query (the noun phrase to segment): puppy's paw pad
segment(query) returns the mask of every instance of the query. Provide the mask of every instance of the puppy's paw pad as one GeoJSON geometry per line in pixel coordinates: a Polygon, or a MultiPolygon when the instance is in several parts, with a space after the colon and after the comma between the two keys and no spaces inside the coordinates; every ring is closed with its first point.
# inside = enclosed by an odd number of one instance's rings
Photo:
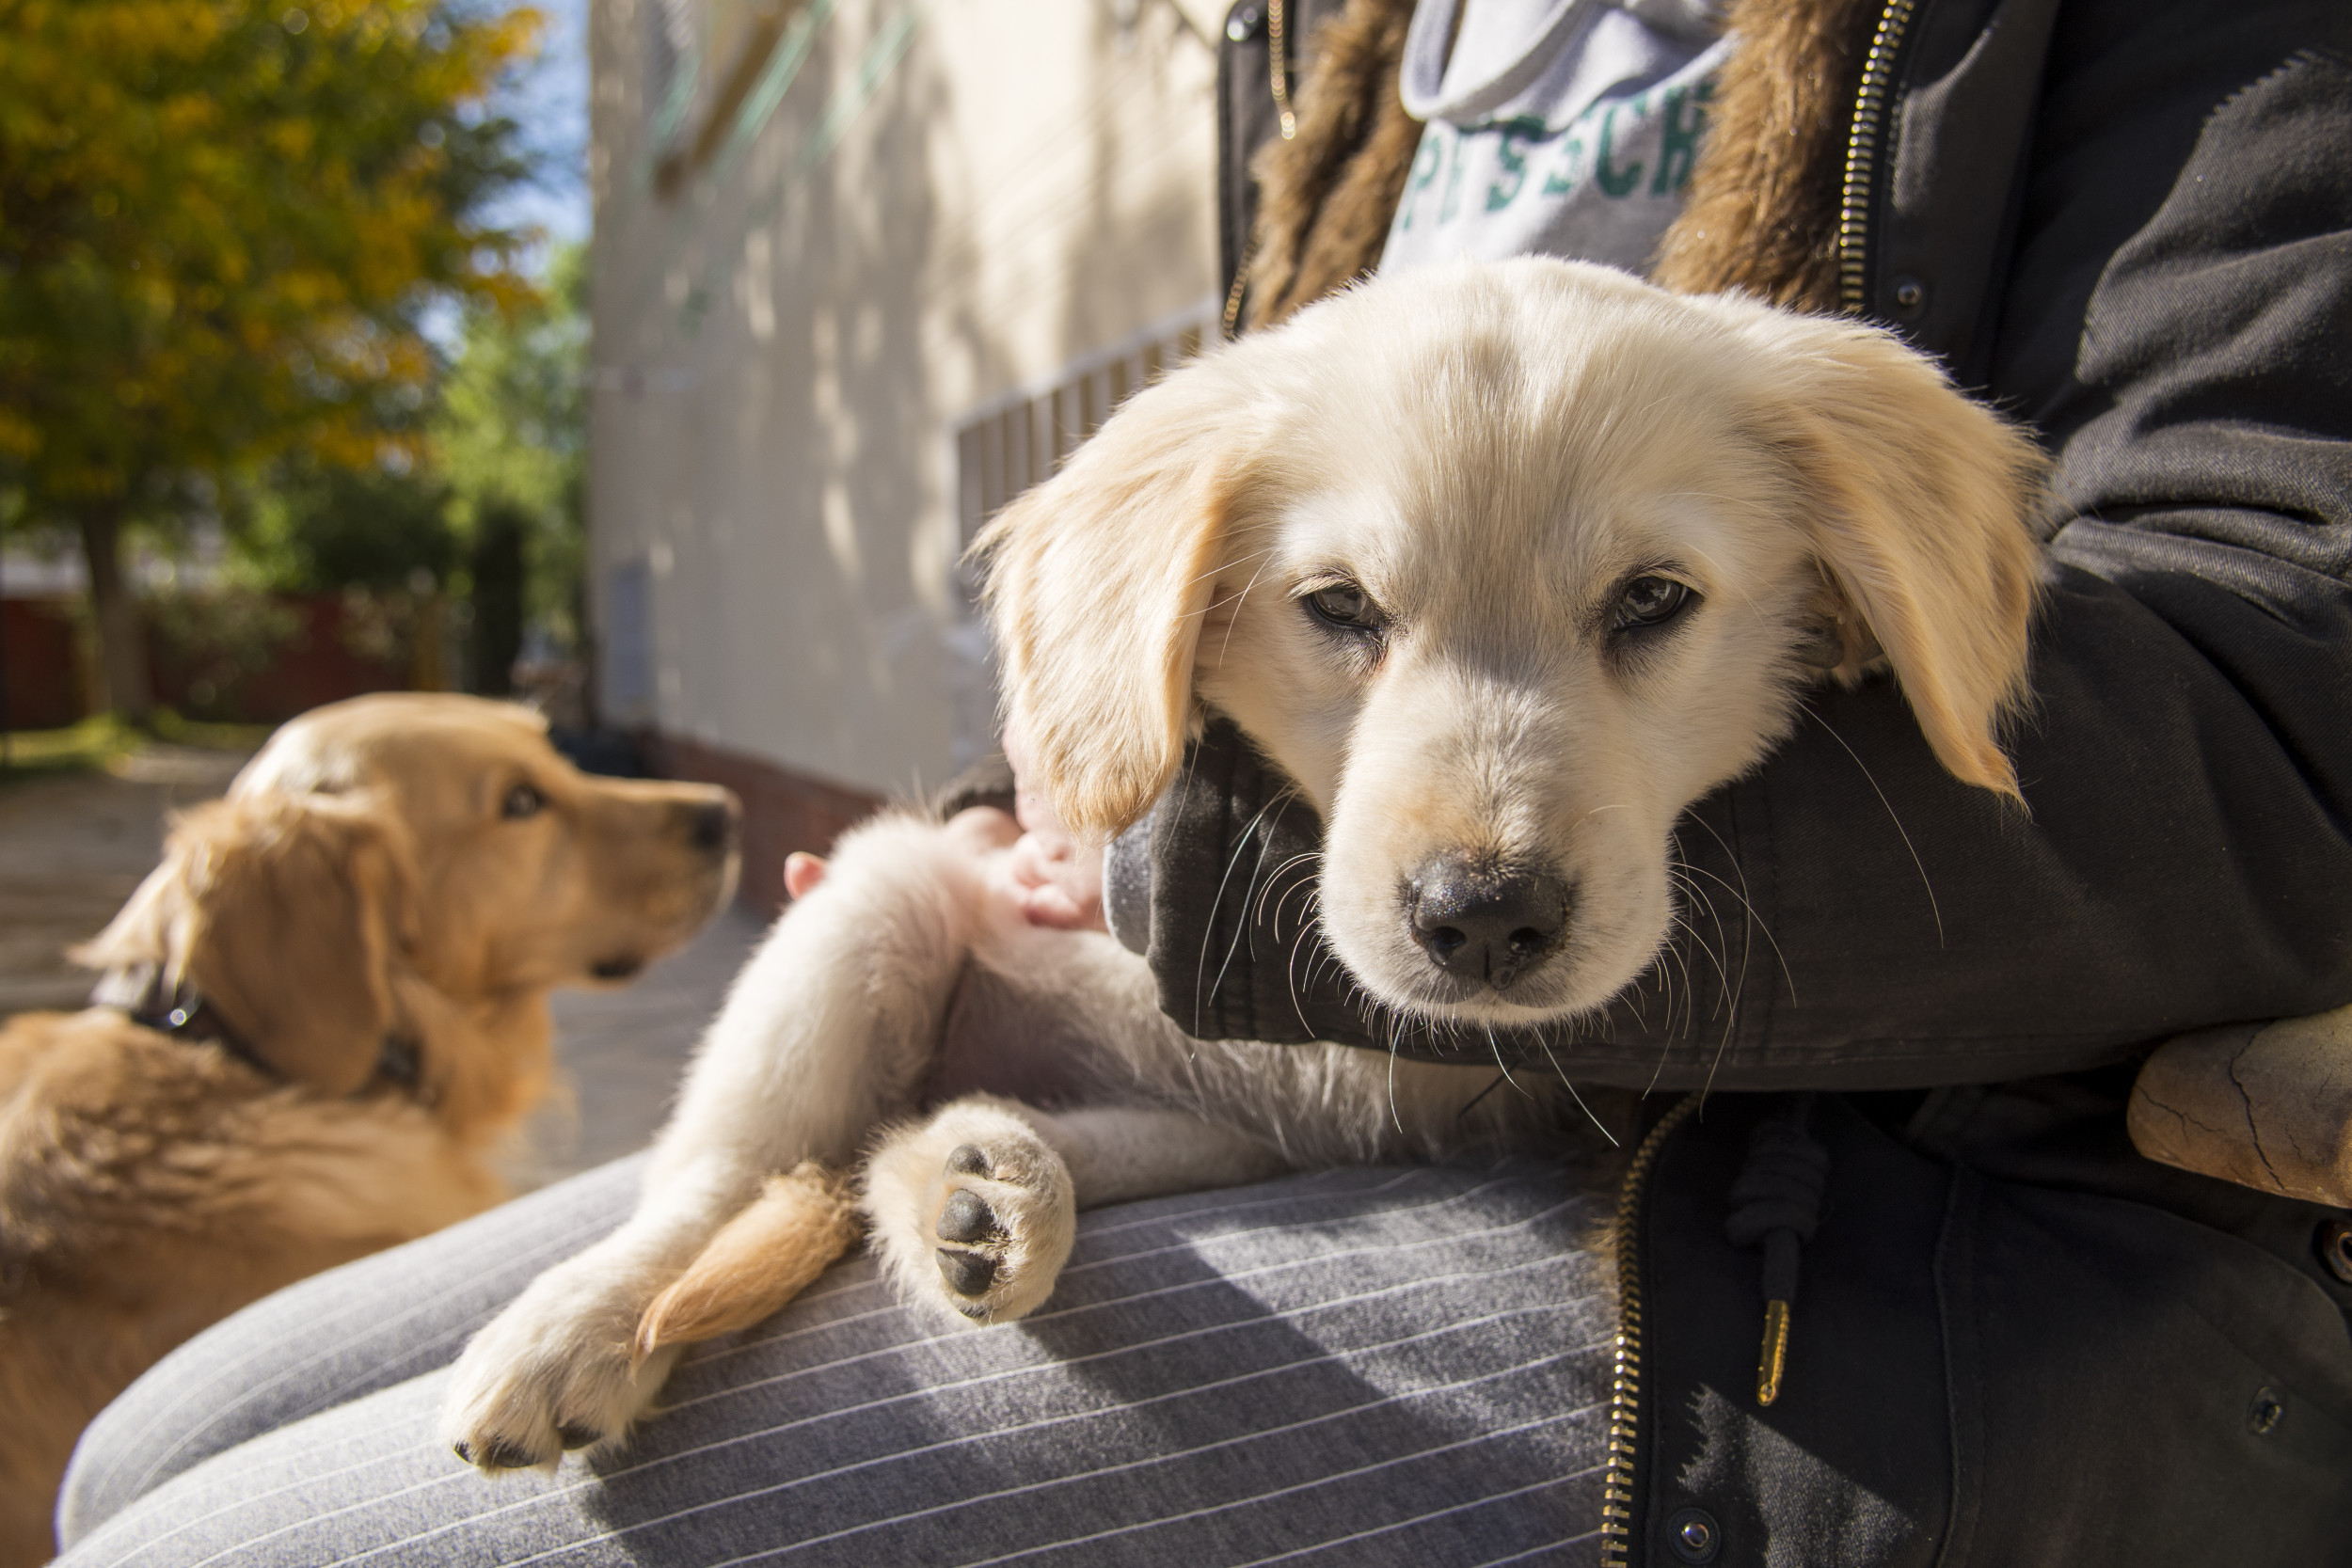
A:
{"type": "Polygon", "coordinates": [[[658,1388],[670,1358],[637,1365],[628,1354],[628,1324],[633,1322],[633,1291],[582,1287],[559,1265],[476,1335],[453,1369],[444,1404],[442,1434],[459,1460],[488,1472],[551,1466],[566,1452],[590,1448],[620,1435],[658,1388]]]}
{"type": "Polygon", "coordinates": [[[501,1471],[531,1468],[544,1462],[542,1457],[534,1453],[524,1444],[499,1437],[487,1437],[477,1446],[462,1438],[452,1445],[459,1459],[487,1471],[501,1471]]]}
{"type": "MultiPolygon", "coordinates": [[[[985,1201],[968,1188],[957,1188],[950,1192],[943,1207],[934,1232],[941,1241],[956,1243],[972,1243],[999,1238],[1003,1233],[993,1211],[985,1201]]],[[[948,1169],[957,1170],[951,1155],[948,1169]]]]}
{"type": "Polygon", "coordinates": [[[1074,1226],[1074,1202],[1062,1164],[1028,1128],[1015,1126],[978,1140],[956,1144],[936,1167],[930,1231],[940,1244],[933,1249],[944,1302],[966,1319],[986,1323],[1020,1318],[1043,1301],[1066,1258],[1074,1226]]]}
{"type": "Polygon", "coordinates": [[[1050,1296],[1075,1237],[1076,1200],[1069,1168],[1022,1106],[980,1095],[942,1106],[927,1122],[894,1133],[870,1156],[861,1201],[872,1243],[904,1299],[961,1320],[994,1324],[1024,1317],[1050,1296]]]}
{"type": "Polygon", "coordinates": [[[981,1253],[943,1247],[935,1250],[941,1276],[950,1289],[961,1295],[975,1298],[983,1296],[993,1281],[997,1269],[997,1260],[981,1253]]]}

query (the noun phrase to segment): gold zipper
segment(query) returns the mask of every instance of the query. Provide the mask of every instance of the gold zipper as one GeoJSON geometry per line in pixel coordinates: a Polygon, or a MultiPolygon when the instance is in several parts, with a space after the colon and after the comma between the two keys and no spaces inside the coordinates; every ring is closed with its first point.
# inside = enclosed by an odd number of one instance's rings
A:
{"type": "Polygon", "coordinates": [[[1868,213],[1877,178],[1880,150],[1891,99],[1896,58],[1917,8],[1917,0],[1888,0],[1869,47],[1857,98],[1844,174],[1837,238],[1840,309],[1851,315],[1866,309],[1866,270],[1868,213]]]}
{"type": "MultiPolygon", "coordinates": [[[[1603,1568],[1625,1568],[1630,1558],[1641,1396],[1643,1323],[1640,1263],[1642,1205],[1665,1140],[1697,1111],[1700,1096],[1688,1095],[1663,1117],[1635,1152],[1621,1191],[1617,1217],[1619,1329],[1616,1338],[1600,1534],[1603,1568]]],[[[1917,9],[1917,0],[1888,0],[1870,44],[1857,98],[1845,166],[1837,236],[1840,306],[1849,314],[1865,309],[1867,222],[1899,52],[1917,9]]],[[[1759,1369],[1759,1396],[1766,1404],[1778,1390],[1768,1325],[1767,1367],[1759,1369]]]]}
{"type": "Polygon", "coordinates": [[[1640,1412],[1643,1324],[1640,1267],[1642,1207],[1664,1141],[1697,1111],[1701,1096],[1690,1093],[1665,1114],[1634,1152],[1621,1189],[1616,1218],[1617,1272],[1620,1326],[1616,1335],[1601,1525],[1601,1559],[1604,1568],[1623,1568],[1629,1561],[1633,1526],[1634,1475],[1640,1412]]]}
{"type": "Polygon", "coordinates": [[[1279,134],[1284,140],[1295,139],[1296,122],[1290,99],[1286,40],[1286,0],[1268,0],[1268,27],[1270,51],[1269,72],[1271,92],[1278,110],[1279,134]]]}
{"type": "Polygon", "coordinates": [[[1251,265],[1260,247],[1263,221],[1253,224],[1245,245],[1223,309],[1221,320],[1221,338],[1230,341],[1238,336],[1241,312],[1251,265]]]}

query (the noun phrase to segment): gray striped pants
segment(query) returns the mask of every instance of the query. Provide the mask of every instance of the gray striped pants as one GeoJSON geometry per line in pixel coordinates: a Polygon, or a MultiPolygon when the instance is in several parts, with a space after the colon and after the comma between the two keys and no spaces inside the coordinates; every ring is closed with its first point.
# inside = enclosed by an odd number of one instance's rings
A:
{"type": "Polygon", "coordinates": [[[95,1565],[720,1564],[1270,1563],[1458,1565],[1595,1562],[1612,1326],[1602,1260],[1578,1249],[1600,1211],[1565,1172],[1545,1164],[1333,1171],[1089,1212],[1055,1297],[1019,1324],[938,1333],[896,1305],[866,1259],[844,1260],[770,1323],[700,1348],[672,1376],[661,1413],[613,1458],[489,1480],[460,1465],[432,1434],[445,1369],[468,1337],[539,1271],[603,1235],[633,1202],[638,1163],[592,1171],[433,1237],[301,1283],[211,1329],[156,1367],[94,1422],[77,1453],[59,1512],[66,1565],[95,1565]]]}

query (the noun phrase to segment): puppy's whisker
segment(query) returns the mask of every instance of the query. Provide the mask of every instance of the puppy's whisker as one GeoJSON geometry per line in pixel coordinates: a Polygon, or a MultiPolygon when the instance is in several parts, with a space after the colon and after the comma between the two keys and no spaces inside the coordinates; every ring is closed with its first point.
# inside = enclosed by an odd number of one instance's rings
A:
{"type": "Polygon", "coordinates": [[[1301,879],[1300,883],[1286,891],[1276,900],[1274,910],[1276,937],[1278,941],[1283,913],[1293,893],[1304,890],[1307,896],[1302,900],[1298,917],[1302,923],[1312,917],[1318,907],[1314,894],[1315,878],[1310,877],[1301,879]]]}
{"type": "MultiPolygon", "coordinates": [[[[1274,873],[1266,872],[1264,866],[1265,856],[1274,843],[1272,832],[1268,830],[1261,835],[1259,858],[1244,895],[1245,918],[1237,924],[1236,938],[1246,935],[1251,957],[1257,958],[1256,927],[1258,913],[1262,911],[1264,894],[1257,892],[1260,876],[1265,877],[1265,892],[1272,891],[1274,873]],[[1250,911],[1254,895],[1257,906],[1257,913],[1250,911]]],[[[1268,804],[1267,811],[1278,811],[1295,793],[1285,788],[1279,792],[1268,804]]],[[[1274,940],[1279,941],[1279,927],[1274,940]]],[[[1232,956],[1229,951],[1228,963],[1232,956]]]]}
{"type": "Polygon", "coordinates": [[[1387,1091],[1392,1122],[1401,1137],[1404,1133],[1404,1129],[1395,1096],[1395,1070],[1398,1053],[1398,1035],[1393,1029],[1391,1035],[1388,1055],[1387,1091]]]}
{"type": "MultiPolygon", "coordinates": [[[[1222,875],[1216,897],[1209,906],[1213,911],[1222,906],[1231,878],[1259,826],[1275,808],[1286,800],[1289,791],[1280,791],[1263,807],[1245,828],[1222,875]]],[[[1206,961],[1213,938],[1214,918],[1205,933],[1196,974],[1195,1035],[1202,1028],[1204,998],[1215,990],[1215,986],[1203,987],[1206,976],[1206,961]]],[[[1241,922],[1217,975],[1216,984],[1220,986],[1248,923],[1241,922]]],[[[1246,888],[1243,903],[1247,908],[1248,893],[1246,888]]],[[[1260,851],[1262,864],[1264,848],[1262,842],[1260,851]]]]}
{"type": "MultiPolygon", "coordinates": [[[[1724,1016],[1724,1031],[1710,1064],[1708,1077],[1700,1092],[1703,1104],[1736,1027],[1739,993],[1719,955],[1709,948],[1688,920],[1677,914],[1675,921],[1683,927],[1714,965],[1723,987],[1716,1007],[1710,1009],[1709,1022],[1721,1011],[1724,1016]]],[[[1706,902],[1703,896],[1687,878],[1677,878],[1680,884],[1706,902]]],[[[1719,917],[1715,921],[1718,939],[1724,936],[1721,921],[1719,917]]],[[[1744,979],[1744,950],[1741,975],[1744,979]]],[[[1710,902],[1708,912],[1714,913],[1710,902]]]]}
{"type": "MultiPolygon", "coordinates": [[[[1684,963],[1670,936],[1661,944],[1651,964],[1651,970],[1657,975],[1664,1011],[1661,1033],[1663,1049],[1670,1049],[1673,1038],[1677,995],[1674,983],[1675,969],[1684,963]]],[[[1663,1061],[1662,1056],[1646,1093],[1655,1088],[1658,1073],[1662,1072],[1663,1061]]]]}
{"type": "MultiPolygon", "coordinates": [[[[1309,920],[1302,922],[1284,966],[1287,991],[1302,1028],[1311,1035],[1314,1033],[1312,1024],[1306,1018],[1295,974],[1295,964],[1300,948],[1306,945],[1315,927],[1315,921],[1309,920]]],[[[1311,948],[1309,986],[1311,990],[1315,949],[1311,948]]]]}
{"type": "Polygon", "coordinates": [[[1786,958],[1768,925],[1756,909],[1746,891],[1743,871],[1715,831],[1702,819],[1694,818],[1724,849],[1726,857],[1740,879],[1740,885],[1735,889],[1718,875],[1685,862],[1679,863],[1678,870],[1706,876],[1737,896],[1747,911],[1751,924],[1764,935],[1781,967],[1792,1004],[1797,1000],[1797,989],[1786,958]]]}
{"type": "MultiPolygon", "coordinates": [[[[1731,978],[1719,955],[1707,943],[1695,926],[1685,917],[1677,915],[1675,922],[1691,935],[1693,945],[1706,956],[1718,976],[1719,982],[1727,992],[1731,987],[1731,978]]],[[[1717,1008],[1710,1008],[1709,1022],[1714,1019],[1717,1008]]]]}
{"type": "Polygon", "coordinates": [[[1491,1025],[1486,1025],[1484,1032],[1504,1080],[1524,1097],[1532,1100],[1534,1096],[1511,1077],[1509,1068],[1502,1058],[1498,1041],[1491,1025]]]}
{"type": "Polygon", "coordinates": [[[1743,575],[1725,573],[1708,552],[1686,541],[1681,547],[1714,569],[1716,580],[1732,584],[1751,610],[1760,620],[1771,620],[1762,607],[1749,591],[1743,575]]]}
{"type": "MultiPolygon", "coordinates": [[[[1728,974],[1720,955],[1728,953],[1728,942],[1720,918],[1713,921],[1718,947],[1708,950],[1709,958],[1713,959],[1723,984],[1723,990],[1711,1003],[1708,1022],[1711,1022],[1724,1012],[1726,1003],[1736,1007],[1740,986],[1744,982],[1745,965],[1743,961],[1737,976],[1728,974]]],[[[1710,907],[1705,911],[1711,916],[1715,913],[1710,907]]],[[[1692,929],[1693,937],[1698,937],[1693,926],[1692,929]]]]}
{"type": "MultiPolygon", "coordinates": [[[[1275,941],[1282,941],[1282,914],[1292,901],[1292,895],[1303,886],[1312,886],[1312,877],[1305,877],[1282,891],[1282,895],[1275,899],[1275,941]]],[[[1265,918],[1265,900],[1275,890],[1275,876],[1265,879],[1265,894],[1259,894],[1259,917],[1265,918]]],[[[1309,905],[1301,905],[1301,917],[1305,914],[1309,905]]]]}
{"type": "Polygon", "coordinates": [[[1597,1130],[1613,1148],[1620,1147],[1617,1139],[1591,1110],[1559,1064],[1542,1032],[1539,1028],[1535,1033],[1536,1041],[1559,1080],[1578,1107],[1597,1130]]]}
{"type": "MultiPolygon", "coordinates": [[[[1705,957],[1717,974],[1721,990],[1715,1006],[1710,1007],[1708,1022],[1712,1022],[1723,1006],[1723,997],[1731,993],[1731,980],[1720,955],[1708,945],[1694,925],[1685,918],[1677,916],[1677,923],[1690,936],[1692,942],[1705,957]]],[[[1696,987],[1686,959],[1686,990],[1689,1000],[1686,1009],[1686,1037],[1695,1040],[1697,1021],[1695,1013],[1696,987]]]]}
{"type": "Polygon", "coordinates": [[[1230,647],[1231,637],[1238,618],[1238,609],[1273,562],[1273,551],[1263,552],[1264,557],[1241,593],[1232,600],[1236,613],[1228,618],[1223,640],[1220,644],[1217,662],[1221,665],[1230,647]]]}
{"type": "MultiPolygon", "coordinates": [[[[1320,851],[1305,851],[1291,857],[1279,864],[1266,874],[1265,891],[1260,895],[1252,919],[1264,919],[1264,898],[1272,894],[1277,883],[1287,872],[1303,863],[1320,861],[1320,851]]],[[[1282,906],[1292,893],[1296,891],[1301,883],[1295,883],[1277,899],[1275,909],[1276,939],[1279,941],[1279,926],[1282,906]]],[[[1312,887],[1314,878],[1304,879],[1304,885],[1312,887]]]]}
{"type": "MultiPolygon", "coordinates": [[[[1669,866],[1670,875],[1676,875],[1677,881],[1699,905],[1713,924],[1718,941],[1727,953],[1728,945],[1721,916],[1705,892],[1687,877],[1677,875],[1674,867],[1669,866]]],[[[1737,1003],[1738,987],[1727,973],[1724,976],[1725,995],[1735,1007],[1737,1003]]],[[[1739,979],[1744,981],[1747,956],[1744,944],[1739,979]]],[[[1724,1006],[1720,998],[1716,1006],[1710,1008],[1709,1019],[1710,1023],[1724,1006]]],[[[1718,960],[1719,971],[1724,967],[1718,960]]]]}
{"type": "Polygon", "coordinates": [[[1860,756],[1809,704],[1800,702],[1799,710],[1820,725],[1853,761],[1870,785],[1894,824],[1914,862],[1927,894],[1938,933],[1939,946],[1945,945],[1945,929],[1931,881],[1919,856],[1893,806],[1860,756]]]}
{"type": "Polygon", "coordinates": [[[1245,562],[1263,557],[1269,557],[1276,552],[1271,546],[1227,559],[1216,565],[1186,580],[1183,586],[1188,589],[1205,581],[1211,581],[1236,569],[1245,562]]]}

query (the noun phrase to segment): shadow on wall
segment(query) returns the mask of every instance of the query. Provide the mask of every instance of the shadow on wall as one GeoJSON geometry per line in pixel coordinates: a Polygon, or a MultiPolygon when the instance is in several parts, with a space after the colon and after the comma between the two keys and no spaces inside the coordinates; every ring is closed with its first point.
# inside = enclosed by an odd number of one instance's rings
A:
{"type": "Polygon", "coordinates": [[[1169,7],[1054,7],[1086,35],[1079,113],[1025,126],[982,165],[951,139],[977,108],[957,99],[1000,87],[948,52],[946,15],[903,0],[829,12],[790,78],[739,139],[693,132],[692,145],[720,149],[709,163],[666,172],[668,190],[616,174],[599,224],[596,486],[603,693],[613,722],[660,721],[660,769],[735,786],[748,802],[746,892],[763,902],[789,849],[819,850],[875,801],[849,780],[927,792],[990,746],[984,648],[950,564],[978,519],[961,516],[943,425],[961,412],[946,381],[998,389],[1039,369],[1035,326],[1049,323],[1065,362],[1128,337],[1211,290],[1211,205],[1190,151],[1150,135],[1170,114],[1136,113],[1137,94],[1168,92],[1169,113],[1208,132],[1215,103],[1198,88],[1200,44],[1169,7]],[[997,299],[980,246],[1021,234],[1021,293],[997,299]]]}

